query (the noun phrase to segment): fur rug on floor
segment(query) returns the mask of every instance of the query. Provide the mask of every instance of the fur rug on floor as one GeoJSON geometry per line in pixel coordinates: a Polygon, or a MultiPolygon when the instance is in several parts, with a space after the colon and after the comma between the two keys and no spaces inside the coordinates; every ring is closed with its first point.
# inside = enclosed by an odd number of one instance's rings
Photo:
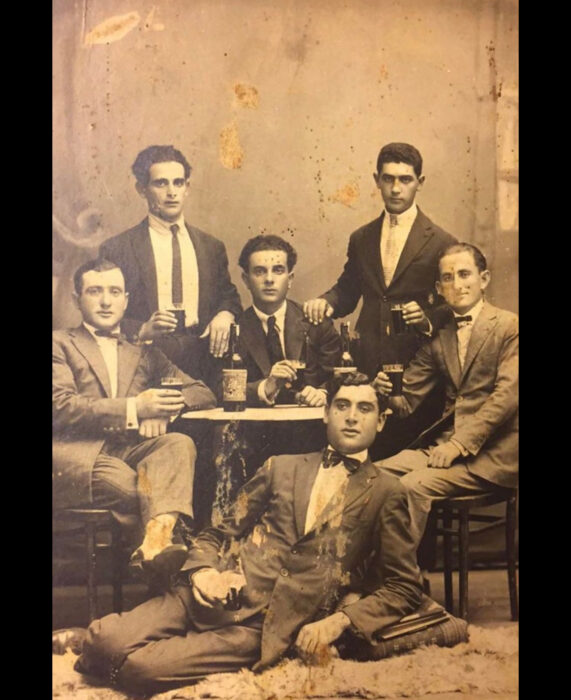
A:
{"type": "MultiPolygon", "coordinates": [[[[423,647],[403,655],[370,662],[358,662],[335,659],[324,665],[308,667],[297,660],[288,660],[258,675],[246,670],[230,674],[217,674],[197,684],[153,696],[153,700],[197,700],[204,698],[231,700],[280,700],[304,698],[403,698],[415,698],[430,694],[455,692],[477,694],[517,692],[518,652],[518,624],[490,629],[469,625],[470,641],[451,648],[433,646],[423,647]]],[[[60,700],[123,700],[134,697],[117,691],[88,684],[84,677],[74,671],[73,666],[76,657],[69,649],[65,655],[53,655],[53,698],[60,700]]]]}

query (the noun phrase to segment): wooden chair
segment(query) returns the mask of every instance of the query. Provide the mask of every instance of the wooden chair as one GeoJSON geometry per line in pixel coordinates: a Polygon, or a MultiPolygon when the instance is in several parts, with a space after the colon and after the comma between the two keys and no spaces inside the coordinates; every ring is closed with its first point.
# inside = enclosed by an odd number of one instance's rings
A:
{"type": "Polygon", "coordinates": [[[458,538],[459,604],[458,617],[468,620],[468,583],[469,561],[469,542],[470,536],[501,525],[505,525],[506,555],[511,616],[513,621],[518,619],[518,603],[516,573],[516,511],[517,491],[513,489],[504,489],[493,492],[451,498],[433,503],[432,512],[436,518],[436,535],[443,535],[445,606],[450,613],[454,612],[452,548],[452,537],[458,538]],[[500,504],[506,503],[505,517],[501,516],[469,513],[471,509],[500,504]],[[470,529],[470,522],[486,523],[479,527],[470,529]]]}
{"type": "Polygon", "coordinates": [[[120,527],[108,509],[84,508],[69,508],[54,511],[53,516],[56,521],[78,525],[57,533],[58,537],[66,536],[83,533],[85,538],[85,547],[87,578],[88,612],[90,622],[99,616],[97,596],[96,567],[97,559],[97,553],[105,549],[111,549],[111,568],[113,595],[113,612],[122,612],[122,576],[123,556],[120,527]],[[110,544],[97,542],[97,533],[105,530],[110,533],[110,544]]]}

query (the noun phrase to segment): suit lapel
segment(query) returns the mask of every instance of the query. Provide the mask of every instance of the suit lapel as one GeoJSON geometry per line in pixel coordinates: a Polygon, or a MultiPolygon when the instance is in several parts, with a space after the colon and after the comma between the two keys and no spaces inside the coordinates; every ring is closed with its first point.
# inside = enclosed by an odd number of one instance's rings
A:
{"type": "Polygon", "coordinates": [[[458,353],[458,343],[457,339],[456,326],[454,320],[439,331],[438,337],[440,339],[442,350],[449,374],[457,389],[460,383],[461,371],[458,353]]]}
{"type": "Polygon", "coordinates": [[[117,397],[125,397],[131,384],[141,356],[141,348],[124,341],[118,342],[118,374],[117,397]]]}
{"type": "Polygon", "coordinates": [[[85,358],[91,367],[101,386],[107,398],[111,396],[111,387],[108,372],[103,357],[95,340],[89,332],[82,326],[81,326],[69,332],[78,350],[85,358]]]}
{"type": "Polygon", "coordinates": [[[301,355],[305,332],[309,331],[309,322],[306,322],[303,317],[303,312],[298,309],[295,305],[287,301],[284,329],[285,353],[286,359],[299,359],[301,355]]]}
{"type": "Polygon", "coordinates": [[[363,248],[362,246],[364,268],[369,270],[376,281],[381,291],[385,292],[387,288],[385,284],[381,258],[380,245],[382,226],[384,215],[384,211],[380,217],[369,224],[367,233],[363,238],[363,248]]]}
{"type": "Polygon", "coordinates": [[[271,365],[267,350],[266,337],[261,324],[252,307],[249,307],[243,314],[240,320],[240,331],[243,337],[248,339],[248,351],[252,357],[264,377],[268,377],[271,367],[271,365]]]}
{"type": "Polygon", "coordinates": [[[466,355],[463,367],[460,381],[463,381],[472,363],[495,324],[496,312],[494,307],[484,301],[484,305],[474,324],[467,348],[466,355]]]}
{"type": "Polygon", "coordinates": [[[317,472],[321,462],[322,452],[318,452],[308,455],[306,455],[303,460],[298,461],[295,467],[294,484],[294,515],[298,538],[303,538],[305,529],[305,523],[310,496],[317,472]]]}
{"type": "Polygon", "coordinates": [[[195,251],[198,273],[198,319],[206,319],[208,315],[208,299],[205,290],[216,288],[216,280],[209,280],[209,274],[211,267],[211,260],[208,259],[208,253],[205,249],[202,238],[198,234],[197,230],[185,221],[185,225],[195,251]]]}
{"type": "Polygon", "coordinates": [[[138,263],[141,273],[139,277],[140,284],[144,285],[147,302],[149,308],[152,312],[158,309],[158,302],[156,268],[153,250],[150,237],[148,219],[145,219],[139,226],[135,232],[132,245],[134,256],[138,263]]]}
{"type": "Polygon", "coordinates": [[[391,287],[399,277],[427,243],[433,235],[432,229],[430,223],[418,208],[417,215],[406,241],[390,284],[391,287]]]}

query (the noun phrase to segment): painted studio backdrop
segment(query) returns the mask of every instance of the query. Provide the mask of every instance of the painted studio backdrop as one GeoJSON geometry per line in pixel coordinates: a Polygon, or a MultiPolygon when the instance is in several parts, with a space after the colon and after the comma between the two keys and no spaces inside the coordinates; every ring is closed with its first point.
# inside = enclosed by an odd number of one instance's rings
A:
{"type": "Polygon", "coordinates": [[[95,254],[101,241],[139,222],[146,213],[145,202],[136,193],[130,167],[137,153],[148,145],[173,143],[192,163],[191,190],[184,212],[188,221],[226,242],[232,276],[245,303],[249,301],[239,276],[237,256],[246,238],[265,231],[288,237],[300,253],[292,295],[299,302],[323,292],[335,281],[344,263],[349,233],[379,214],[382,201],[372,177],[379,148],[390,140],[415,143],[424,157],[426,182],[416,201],[428,216],[451,233],[484,248],[492,271],[490,301],[517,312],[516,116],[517,112],[516,0],[410,0],[406,3],[381,0],[53,0],[54,92],[53,236],[54,328],[77,324],[79,319],[70,301],[72,273],[79,264],[95,254]]]}

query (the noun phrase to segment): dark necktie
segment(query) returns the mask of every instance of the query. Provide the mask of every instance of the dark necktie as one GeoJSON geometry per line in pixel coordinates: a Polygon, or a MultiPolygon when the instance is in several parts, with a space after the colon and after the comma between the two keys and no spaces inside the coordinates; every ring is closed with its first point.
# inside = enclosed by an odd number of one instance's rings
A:
{"type": "Polygon", "coordinates": [[[173,304],[182,304],[183,300],[182,281],[182,266],[180,244],[177,235],[179,227],[176,223],[169,227],[173,235],[172,238],[172,300],[173,304]]]}
{"type": "Polygon", "coordinates": [[[350,474],[354,473],[359,467],[361,463],[358,459],[352,458],[342,454],[337,451],[326,448],[323,453],[322,464],[325,469],[335,466],[342,463],[350,474]]]}
{"type": "Polygon", "coordinates": [[[462,326],[472,322],[472,316],[470,315],[466,315],[464,316],[457,316],[456,315],[455,320],[457,327],[458,328],[463,327],[462,326]]]}
{"type": "Polygon", "coordinates": [[[114,331],[108,330],[95,330],[94,333],[96,336],[101,337],[113,338],[118,339],[120,336],[120,331],[118,330],[114,331]]]}
{"type": "Polygon", "coordinates": [[[277,362],[284,359],[283,351],[281,345],[279,334],[276,328],[276,321],[275,316],[269,316],[267,322],[268,328],[267,337],[266,335],[268,353],[271,365],[273,365],[277,362]]]}

